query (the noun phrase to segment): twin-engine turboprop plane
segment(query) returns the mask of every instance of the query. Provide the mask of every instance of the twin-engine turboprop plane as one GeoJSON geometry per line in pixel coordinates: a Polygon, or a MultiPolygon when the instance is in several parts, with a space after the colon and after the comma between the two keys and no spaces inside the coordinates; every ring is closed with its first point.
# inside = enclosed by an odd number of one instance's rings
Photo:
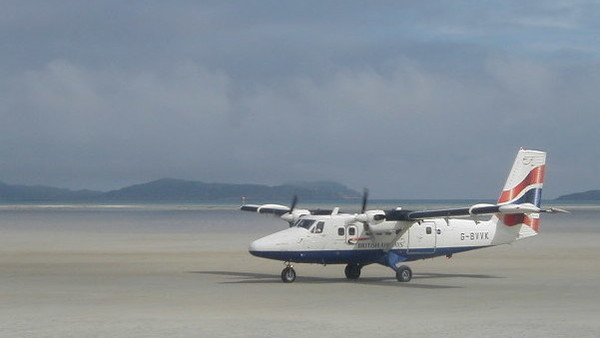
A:
{"type": "Polygon", "coordinates": [[[556,208],[541,209],[541,192],[544,179],[546,152],[520,149],[517,155],[503,190],[496,204],[477,204],[463,208],[411,211],[399,207],[391,210],[367,210],[367,191],[363,197],[361,213],[341,213],[337,207],[332,210],[312,210],[296,208],[297,200],[295,196],[290,207],[277,204],[243,205],[240,210],[277,215],[289,223],[290,227],[254,241],[248,249],[251,254],[260,257],[284,261],[286,266],[281,273],[282,282],[291,283],[297,278],[292,263],[346,264],[345,274],[348,279],[358,279],[364,266],[377,263],[394,269],[398,282],[409,282],[412,277],[412,270],[402,263],[415,260],[443,256],[451,257],[455,253],[505,244],[536,235],[539,229],[541,213],[567,212],[556,208]],[[492,215],[488,220],[478,219],[483,215],[492,215]]]}

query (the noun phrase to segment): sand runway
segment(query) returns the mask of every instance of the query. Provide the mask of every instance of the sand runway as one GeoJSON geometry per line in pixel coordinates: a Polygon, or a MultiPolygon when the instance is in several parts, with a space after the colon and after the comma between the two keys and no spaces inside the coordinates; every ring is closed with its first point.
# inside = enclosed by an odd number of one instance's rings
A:
{"type": "Polygon", "coordinates": [[[250,256],[246,251],[247,243],[270,229],[251,230],[242,232],[214,231],[167,231],[163,229],[121,230],[99,226],[82,230],[35,227],[20,228],[4,226],[0,249],[0,336],[5,337],[123,337],[142,336],[209,337],[320,336],[343,337],[385,336],[508,337],[518,336],[561,337],[597,337],[600,333],[600,322],[596,319],[600,309],[600,234],[593,231],[581,232],[549,231],[534,238],[511,245],[460,254],[451,259],[441,258],[410,263],[415,275],[411,283],[398,283],[390,269],[376,265],[364,267],[361,279],[352,282],[345,279],[342,266],[297,265],[298,280],[291,284],[284,284],[278,279],[283,264],[250,256]]]}

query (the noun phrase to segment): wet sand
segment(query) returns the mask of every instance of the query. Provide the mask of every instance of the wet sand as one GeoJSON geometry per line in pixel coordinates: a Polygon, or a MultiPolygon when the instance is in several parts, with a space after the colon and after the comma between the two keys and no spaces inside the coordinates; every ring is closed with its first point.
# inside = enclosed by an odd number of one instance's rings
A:
{"type": "Polygon", "coordinates": [[[398,283],[390,269],[374,265],[365,267],[360,281],[349,281],[344,278],[343,266],[296,265],[298,279],[293,284],[284,284],[278,279],[283,264],[250,256],[246,251],[247,243],[264,234],[264,230],[236,232],[188,232],[149,231],[48,230],[4,228],[0,245],[0,337],[124,337],[145,336],[202,337],[329,336],[333,337],[396,336],[425,337],[440,335],[447,337],[598,337],[600,333],[600,232],[549,232],[511,245],[460,254],[451,259],[440,258],[409,263],[415,274],[411,283],[398,283]]]}

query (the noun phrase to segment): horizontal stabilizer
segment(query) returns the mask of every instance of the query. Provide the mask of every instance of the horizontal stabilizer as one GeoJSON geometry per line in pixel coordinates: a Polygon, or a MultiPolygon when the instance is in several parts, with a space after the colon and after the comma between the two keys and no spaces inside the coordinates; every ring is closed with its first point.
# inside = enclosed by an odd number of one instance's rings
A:
{"type": "Polygon", "coordinates": [[[549,213],[557,213],[570,214],[570,212],[569,211],[564,209],[551,207],[552,208],[546,209],[541,209],[540,212],[549,213]]]}
{"type": "Polygon", "coordinates": [[[502,214],[519,214],[538,213],[542,210],[541,209],[532,204],[528,203],[523,203],[525,204],[511,204],[503,205],[499,207],[499,212],[502,214]]]}

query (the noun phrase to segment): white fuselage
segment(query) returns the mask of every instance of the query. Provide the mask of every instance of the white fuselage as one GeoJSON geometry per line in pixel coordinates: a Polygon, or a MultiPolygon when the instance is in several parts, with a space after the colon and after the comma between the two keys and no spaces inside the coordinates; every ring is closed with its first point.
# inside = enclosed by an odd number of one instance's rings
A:
{"type": "Polygon", "coordinates": [[[485,221],[477,221],[470,219],[447,219],[441,218],[425,220],[420,222],[383,222],[370,226],[368,231],[363,223],[355,221],[354,215],[342,214],[338,215],[316,216],[304,217],[289,228],[259,239],[250,244],[249,251],[255,256],[293,262],[332,264],[344,264],[355,263],[364,265],[377,262],[390,251],[399,257],[400,261],[407,261],[444,255],[511,242],[519,237],[519,227],[509,227],[499,225],[495,216],[485,221]]]}

